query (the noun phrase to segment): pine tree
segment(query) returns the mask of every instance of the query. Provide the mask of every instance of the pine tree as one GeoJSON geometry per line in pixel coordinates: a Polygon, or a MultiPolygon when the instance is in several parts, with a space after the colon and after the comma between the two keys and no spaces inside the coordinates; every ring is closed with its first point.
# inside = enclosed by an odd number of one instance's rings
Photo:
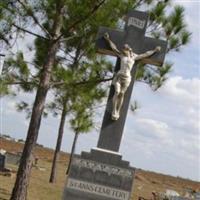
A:
{"type": "MultiPolygon", "coordinates": [[[[89,65],[84,62],[75,71],[73,70],[74,69],[65,71],[61,70],[62,72],[61,73],[57,72],[58,77],[56,78],[60,77],[59,74],[63,77],[64,74],[70,74],[70,78],[67,78],[68,81],[72,81],[71,78],[75,77],[77,82],[77,79],[81,81],[81,80],[84,75],[86,79],[91,81],[84,82],[86,83],[84,84],[78,85],[74,85],[74,87],[68,87],[68,89],[66,89],[66,85],[60,86],[60,87],[56,89],[56,97],[49,107],[54,110],[59,110],[58,109],[62,110],[62,114],[61,116],[56,147],[54,154],[54,158],[53,160],[51,174],[50,178],[50,182],[55,182],[56,176],[56,166],[57,166],[56,162],[58,159],[63,135],[64,125],[65,119],[67,114],[71,115],[72,112],[77,109],[77,101],[78,99],[81,105],[82,103],[82,108],[86,107],[92,107],[105,96],[105,89],[99,86],[98,87],[96,82],[94,81],[98,78],[96,73],[93,71],[99,67],[96,66],[97,64],[95,60],[92,62],[91,60],[89,65]],[[85,76],[86,72],[87,70],[87,76],[86,74],[85,76]]],[[[103,62],[98,62],[99,66],[103,66],[104,60],[101,61],[103,62]]],[[[80,113],[80,114],[84,115],[83,109],[80,113]]],[[[104,80],[106,79],[101,79],[104,80]]]]}
{"type": "MultiPolygon", "coordinates": [[[[72,29],[76,27],[80,23],[84,21],[89,17],[94,14],[105,1],[96,1],[94,6],[87,7],[89,8],[80,14],[82,14],[81,18],[75,19],[70,23],[67,19],[67,15],[66,11],[69,7],[74,5],[73,1],[69,2],[68,7],[66,8],[67,1],[63,0],[57,1],[21,1],[23,0],[10,1],[6,0],[0,4],[1,13],[3,13],[1,22],[2,22],[4,26],[2,32],[1,30],[0,38],[8,44],[9,44],[9,40],[7,39],[7,35],[12,36],[12,31],[27,33],[45,41],[47,49],[41,53],[46,53],[45,59],[39,67],[39,75],[38,73],[39,80],[35,99],[33,107],[29,126],[26,140],[20,163],[14,188],[11,196],[11,200],[25,200],[27,196],[27,189],[30,177],[30,174],[32,166],[32,152],[35,146],[37,140],[41,119],[48,90],[49,90],[52,70],[55,63],[55,59],[59,49],[61,40],[66,39],[65,36],[70,33],[72,29]],[[40,28],[41,34],[31,31],[26,26],[30,27],[30,23],[33,23],[35,27],[40,28]],[[40,23],[39,17],[43,17],[44,21],[40,23]]],[[[26,65],[20,65],[19,70],[25,70],[25,81],[27,82],[29,71],[26,65]]],[[[36,52],[37,57],[39,52],[36,52]]]]}
{"type": "MultiPolygon", "coordinates": [[[[92,118],[93,120],[92,114],[92,110],[91,108],[92,104],[87,101],[88,98],[84,98],[84,96],[80,102],[79,100],[74,103],[73,108],[73,117],[70,121],[71,127],[73,129],[75,136],[74,134],[74,138],[70,154],[70,156],[67,171],[66,173],[68,174],[70,169],[73,158],[75,151],[78,137],[80,133],[88,132],[93,126],[93,123],[92,118]]],[[[85,96],[86,97],[87,95],[85,96]]]]}

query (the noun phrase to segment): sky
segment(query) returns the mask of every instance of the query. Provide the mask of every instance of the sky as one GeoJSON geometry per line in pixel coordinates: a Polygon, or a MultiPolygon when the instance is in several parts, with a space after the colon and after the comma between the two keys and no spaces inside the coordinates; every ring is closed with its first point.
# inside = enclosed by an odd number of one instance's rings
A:
{"type": "MultiPolygon", "coordinates": [[[[131,101],[137,100],[139,103],[139,108],[133,113],[129,111],[127,118],[120,150],[124,160],[130,161],[131,165],[137,168],[173,175],[200,181],[200,67],[200,32],[199,28],[200,18],[200,0],[175,0],[174,3],[179,3],[185,7],[185,11],[186,22],[192,34],[192,41],[178,53],[173,53],[166,56],[166,60],[174,62],[173,71],[169,74],[168,79],[162,87],[158,91],[154,92],[146,85],[141,83],[135,83],[131,101]]],[[[0,99],[0,132],[19,139],[21,138],[25,139],[29,122],[23,113],[17,113],[15,107],[16,103],[23,99],[33,101],[33,95],[19,94],[17,98],[5,97],[0,99]]],[[[42,120],[38,141],[45,146],[53,148],[55,147],[59,122],[59,118],[48,117],[42,120]]],[[[90,151],[92,147],[96,147],[99,135],[99,130],[104,112],[105,107],[96,110],[96,128],[87,134],[82,134],[79,136],[76,153],[83,151],[90,151]]],[[[66,152],[70,151],[73,139],[73,133],[69,128],[69,124],[66,123],[64,136],[62,146],[62,150],[66,152]]],[[[48,98],[52,98],[50,94],[48,98]]]]}

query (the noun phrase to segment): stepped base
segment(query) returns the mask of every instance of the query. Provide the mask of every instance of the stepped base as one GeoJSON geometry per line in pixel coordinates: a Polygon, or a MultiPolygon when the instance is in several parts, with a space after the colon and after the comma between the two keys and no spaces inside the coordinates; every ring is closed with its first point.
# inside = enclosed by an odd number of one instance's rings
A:
{"type": "Polygon", "coordinates": [[[97,149],[92,149],[90,153],[84,152],[80,155],[74,156],[70,170],[66,182],[63,195],[63,200],[130,200],[135,170],[134,168],[130,167],[129,162],[122,160],[122,157],[119,153],[103,149],[95,148],[97,149]]]}

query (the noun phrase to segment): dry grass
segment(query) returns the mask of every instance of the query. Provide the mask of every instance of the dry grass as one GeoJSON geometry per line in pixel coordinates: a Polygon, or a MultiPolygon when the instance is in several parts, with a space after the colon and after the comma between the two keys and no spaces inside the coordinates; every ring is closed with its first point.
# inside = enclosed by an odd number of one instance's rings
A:
{"type": "MultiPolygon", "coordinates": [[[[46,199],[50,200],[54,200],[61,199],[62,192],[64,184],[65,178],[66,177],[62,175],[65,174],[65,170],[66,166],[64,168],[64,164],[59,165],[58,168],[58,172],[57,183],[53,184],[48,183],[50,172],[50,163],[46,161],[39,161],[39,166],[46,169],[46,171],[41,171],[37,169],[34,167],[32,171],[30,184],[28,192],[28,200],[46,200],[46,199]]],[[[12,177],[2,176],[0,176],[0,200],[9,200],[9,199],[15,179],[16,176],[12,177]]],[[[7,166],[13,169],[14,166],[10,166],[7,166]]]]}
{"type": "MultiPolygon", "coordinates": [[[[67,165],[68,158],[67,154],[62,153],[60,157],[60,163],[59,161],[58,166],[57,183],[53,184],[48,183],[49,178],[50,174],[52,155],[53,151],[46,148],[36,147],[35,155],[39,158],[38,166],[45,169],[45,171],[42,171],[37,168],[33,168],[31,176],[31,180],[28,192],[28,200],[57,200],[61,199],[64,183],[66,178],[65,173],[67,165]]],[[[141,170],[137,170],[134,184],[134,188],[132,196],[132,199],[135,200],[140,196],[147,198],[151,198],[151,192],[154,190],[159,192],[163,192],[167,189],[172,189],[178,192],[183,194],[186,188],[189,188],[200,191],[200,183],[189,180],[179,178],[141,170]]],[[[9,200],[9,199],[15,179],[15,174],[13,177],[9,177],[0,175],[0,200],[9,200]]],[[[11,141],[1,140],[0,144],[0,148],[6,149],[7,151],[18,152],[22,150],[23,145],[11,141]]],[[[9,165],[8,167],[17,170],[16,166],[9,165]]]]}

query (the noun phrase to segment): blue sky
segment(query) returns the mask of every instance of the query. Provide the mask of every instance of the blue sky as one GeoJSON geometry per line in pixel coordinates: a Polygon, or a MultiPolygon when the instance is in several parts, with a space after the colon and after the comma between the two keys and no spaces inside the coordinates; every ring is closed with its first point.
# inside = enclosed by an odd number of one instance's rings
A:
{"type": "MultiPolygon", "coordinates": [[[[169,74],[168,80],[157,92],[153,92],[148,86],[140,83],[136,83],[133,92],[132,101],[137,100],[139,103],[139,108],[134,114],[129,112],[127,119],[120,151],[124,159],[130,161],[132,166],[145,169],[159,172],[176,176],[180,176],[196,180],[200,180],[200,93],[200,34],[199,26],[200,22],[200,1],[196,0],[177,0],[173,2],[183,5],[186,10],[186,21],[190,30],[193,34],[191,43],[182,49],[180,53],[172,53],[165,58],[174,63],[173,71],[169,74]]],[[[33,95],[21,94],[16,98],[11,98],[5,97],[0,100],[0,110],[1,114],[0,125],[0,131],[16,138],[25,138],[29,121],[25,119],[25,114],[15,112],[15,104],[21,99],[33,100],[33,95]]],[[[43,119],[38,140],[38,142],[49,147],[55,147],[59,118],[54,118],[50,117],[47,119],[43,119]]],[[[96,146],[99,134],[98,129],[101,125],[104,109],[96,110],[96,128],[88,134],[83,134],[79,137],[76,152],[87,151],[96,146]]],[[[73,134],[66,122],[65,133],[62,146],[62,151],[70,151],[73,138],[73,134]]]]}

